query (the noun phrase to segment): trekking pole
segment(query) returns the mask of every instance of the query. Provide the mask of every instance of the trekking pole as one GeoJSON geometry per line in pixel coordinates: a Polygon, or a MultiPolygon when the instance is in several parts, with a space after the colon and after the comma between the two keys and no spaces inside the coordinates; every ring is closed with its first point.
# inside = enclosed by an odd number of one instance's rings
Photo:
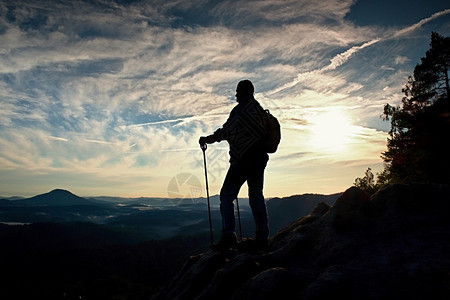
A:
{"type": "Polygon", "coordinates": [[[236,204],[238,219],[239,226],[240,240],[242,241],[243,236],[242,233],[241,220],[240,215],[239,202],[237,197],[236,199],[236,204]]]}
{"type": "Polygon", "coordinates": [[[210,206],[209,189],[208,182],[207,171],[206,156],[205,152],[207,148],[207,144],[206,143],[200,146],[203,152],[204,165],[205,175],[206,188],[207,196],[208,212],[209,220],[210,236],[211,242],[211,246],[213,246],[213,233],[212,229],[211,212],[210,206]]]}

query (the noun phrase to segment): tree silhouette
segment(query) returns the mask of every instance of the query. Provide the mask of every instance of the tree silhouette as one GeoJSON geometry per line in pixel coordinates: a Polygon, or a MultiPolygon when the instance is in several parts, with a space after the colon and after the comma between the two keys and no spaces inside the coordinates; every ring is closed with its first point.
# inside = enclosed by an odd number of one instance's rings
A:
{"type": "Polygon", "coordinates": [[[370,194],[374,193],[376,189],[375,178],[373,173],[372,172],[370,167],[366,170],[364,178],[356,178],[355,181],[354,185],[370,194]]]}
{"type": "Polygon", "coordinates": [[[401,106],[394,107],[389,104],[385,104],[383,118],[392,122],[387,145],[387,151],[382,154],[385,165],[386,176],[389,182],[431,182],[446,183],[450,182],[449,170],[450,166],[448,157],[450,152],[448,140],[450,129],[450,118],[449,97],[450,93],[448,71],[450,63],[450,38],[442,36],[434,32],[431,35],[430,49],[426,52],[426,56],[421,59],[421,63],[415,66],[413,77],[409,77],[407,83],[402,91],[404,95],[401,106]]]}

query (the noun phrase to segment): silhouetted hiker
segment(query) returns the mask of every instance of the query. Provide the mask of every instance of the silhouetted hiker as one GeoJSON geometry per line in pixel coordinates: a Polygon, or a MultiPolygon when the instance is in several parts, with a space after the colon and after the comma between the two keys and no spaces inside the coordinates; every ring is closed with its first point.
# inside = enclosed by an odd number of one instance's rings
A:
{"type": "Polygon", "coordinates": [[[247,181],[248,186],[249,202],[254,218],[256,226],[255,246],[263,250],[267,248],[269,231],[267,211],[263,194],[264,173],[269,157],[265,150],[261,140],[265,130],[263,116],[265,111],[254,97],[254,87],[251,81],[243,80],[238,83],[236,91],[236,99],[238,103],[232,110],[226,122],[210,136],[201,136],[198,142],[202,145],[227,140],[230,148],[230,165],[220,192],[220,207],[222,218],[222,235],[220,241],[212,246],[213,250],[223,250],[233,247],[238,244],[235,228],[234,201],[237,197],[241,187],[247,181]]]}

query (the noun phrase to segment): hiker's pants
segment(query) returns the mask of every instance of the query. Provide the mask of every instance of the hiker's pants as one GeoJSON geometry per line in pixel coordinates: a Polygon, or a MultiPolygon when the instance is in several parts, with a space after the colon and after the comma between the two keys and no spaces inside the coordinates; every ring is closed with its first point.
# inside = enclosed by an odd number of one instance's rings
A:
{"type": "Polygon", "coordinates": [[[231,162],[220,193],[220,207],[222,218],[222,235],[235,234],[235,224],[234,201],[237,197],[241,187],[247,181],[248,188],[249,204],[252,211],[256,226],[256,239],[267,239],[269,235],[268,215],[263,194],[264,176],[265,168],[267,164],[267,159],[255,162],[231,162]]]}

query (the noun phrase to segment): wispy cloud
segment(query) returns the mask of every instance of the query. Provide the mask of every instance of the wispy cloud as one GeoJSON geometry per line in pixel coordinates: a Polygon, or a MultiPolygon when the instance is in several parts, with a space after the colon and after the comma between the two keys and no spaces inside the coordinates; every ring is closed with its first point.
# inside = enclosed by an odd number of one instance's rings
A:
{"type": "MultiPolygon", "coordinates": [[[[258,99],[283,122],[283,143],[278,154],[272,156],[271,163],[275,183],[268,186],[268,194],[290,194],[303,178],[305,169],[316,178],[323,176],[331,180],[336,173],[324,174],[328,163],[348,166],[346,179],[351,185],[358,164],[364,170],[367,163],[380,164],[379,154],[385,139],[378,117],[383,103],[400,100],[401,85],[421,54],[409,46],[412,32],[416,42],[428,44],[429,31],[449,27],[436,22],[449,15],[447,9],[425,17],[415,24],[398,27],[357,26],[345,19],[354,2],[333,0],[319,1],[137,1],[128,3],[123,1],[86,1],[75,4],[70,1],[23,1],[0,4],[0,172],[15,172],[29,178],[30,171],[48,174],[47,185],[63,173],[80,174],[68,176],[75,186],[75,177],[82,183],[84,174],[100,186],[124,180],[119,193],[125,193],[126,187],[139,189],[141,195],[164,195],[166,183],[180,171],[202,175],[197,142],[200,135],[211,133],[226,120],[228,113],[234,105],[235,84],[246,77],[255,83],[258,99]],[[360,126],[359,134],[352,137],[353,152],[348,152],[347,156],[313,151],[308,143],[310,118],[340,106],[354,126],[360,126]]],[[[226,153],[224,144],[210,146],[209,153],[226,153]]],[[[221,179],[211,185],[219,191],[221,179]]],[[[318,184],[311,192],[324,192],[318,184]]],[[[0,189],[8,190],[7,185],[0,185],[0,189]]],[[[221,168],[226,169],[226,159],[221,168]]]]}
{"type": "Polygon", "coordinates": [[[60,137],[48,136],[47,137],[48,139],[56,141],[68,142],[69,140],[65,138],[60,137]]]}
{"type": "Polygon", "coordinates": [[[414,24],[410,26],[401,29],[395,32],[391,35],[395,38],[412,32],[423,26],[425,24],[440,17],[450,14],[450,9],[445,9],[445,10],[437,12],[433,14],[429,17],[425,18],[414,24]]]}

